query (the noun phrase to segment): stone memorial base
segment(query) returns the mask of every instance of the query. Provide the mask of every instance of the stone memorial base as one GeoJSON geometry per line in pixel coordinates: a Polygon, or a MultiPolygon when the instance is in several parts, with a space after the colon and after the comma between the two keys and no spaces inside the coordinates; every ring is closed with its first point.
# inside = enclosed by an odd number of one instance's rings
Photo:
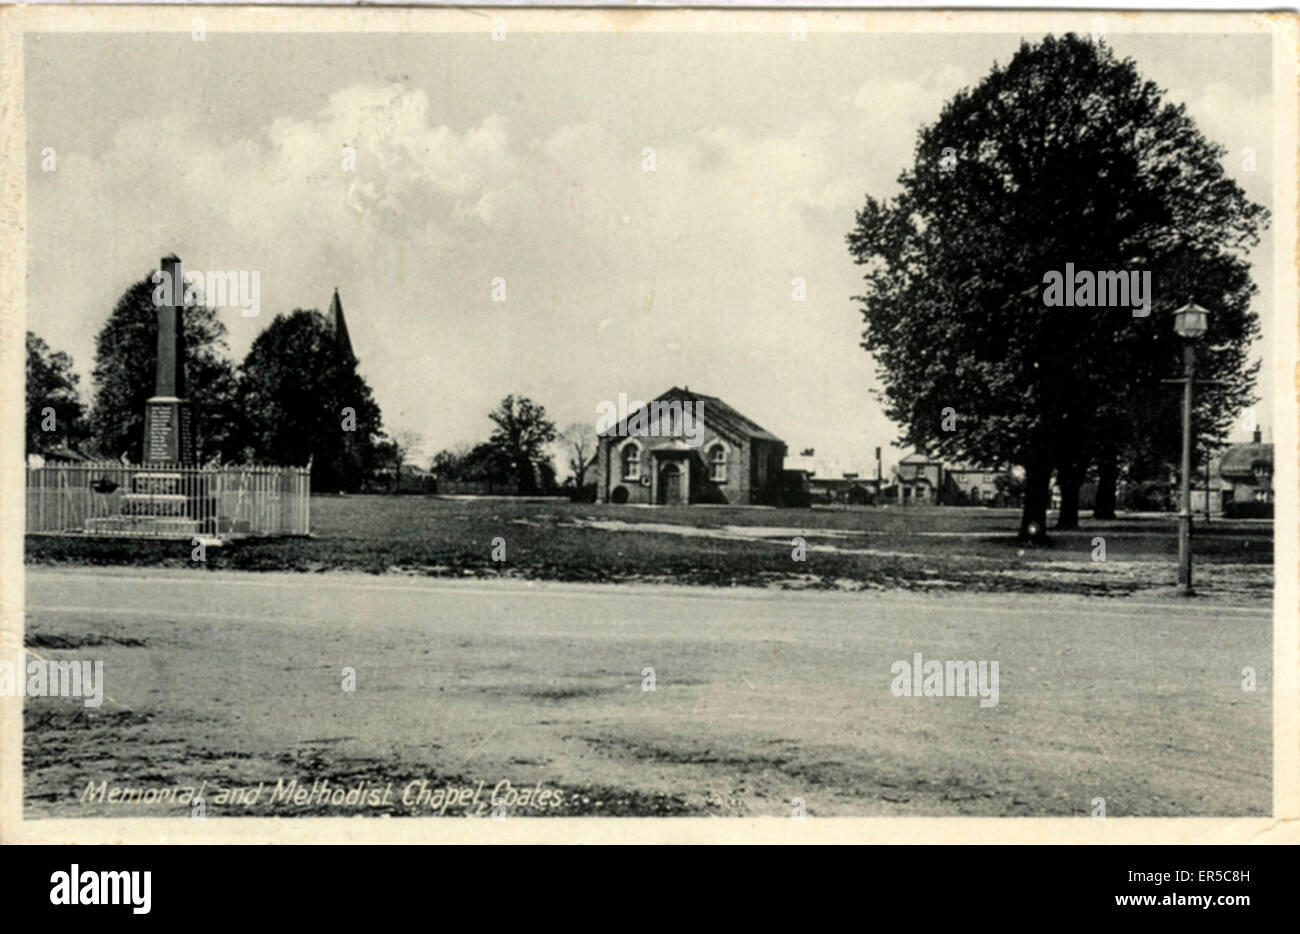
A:
{"type": "Polygon", "coordinates": [[[108,517],[86,519],[85,532],[92,534],[135,536],[154,538],[185,538],[209,534],[202,526],[211,524],[188,518],[173,518],[150,516],[117,515],[108,517]]]}
{"type": "Polygon", "coordinates": [[[86,533],[97,534],[185,538],[193,536],[214,535],[239,531],[231,520],[218,517],[215,499],[209,495],[209,477],[194,468],[171,471],[163,469],[135,474],[131,479],[131,490],[121,495],[118,515],[88,518],[84,526],[86,533]]]}

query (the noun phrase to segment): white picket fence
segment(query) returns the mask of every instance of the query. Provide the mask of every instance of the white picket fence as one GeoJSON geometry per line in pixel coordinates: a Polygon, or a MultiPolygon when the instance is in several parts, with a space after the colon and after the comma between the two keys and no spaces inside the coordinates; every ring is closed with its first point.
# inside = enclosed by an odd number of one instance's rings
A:
{"type": "Polygon", "coordinates": [[[227,537],[310,534],[310,472],[306,468],[221,466],[201,467],[170,464],[127,465],[116,462],[47,465],[27,468],[26,501],[26,530],[30,533],[71,533],[157,537],[186,537],[197,534],[227,537]]]}

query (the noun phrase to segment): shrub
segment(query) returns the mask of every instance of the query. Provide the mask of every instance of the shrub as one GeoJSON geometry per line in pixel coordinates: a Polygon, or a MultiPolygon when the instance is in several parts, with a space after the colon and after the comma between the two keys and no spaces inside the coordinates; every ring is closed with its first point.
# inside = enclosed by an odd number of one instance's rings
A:
{"type": "Polygon", "coordinates": [[[1174,507],[1168,484],[1162,481],[1149,480],[1125,485],[1119,497],[1121,508],[1132,511],[1168,511],[1174,507]]]}
{"type": "Polygon", "coordinates": [[[1274,504],[1270,502],[1257,502],[1253,501],[1237,502],[1228,501],[1224,505],[1224,515],[1228,518],[1241,518],[1272,519],[1274,515],[1274,504]]]}

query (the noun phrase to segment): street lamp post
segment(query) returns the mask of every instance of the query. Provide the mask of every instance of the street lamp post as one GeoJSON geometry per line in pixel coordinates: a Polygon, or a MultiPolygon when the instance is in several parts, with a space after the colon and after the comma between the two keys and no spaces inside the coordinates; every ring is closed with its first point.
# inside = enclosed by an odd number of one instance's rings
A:
{"type": "Polygon", "coordinates": [[[1195,343],[1206,333],[1209,312],[1192,302],[1174,311],[1174,331],[1184,340],[1183,355],[1184,361],[1182,417],[1183,423],[1180,484],[1181,496],[1178,537],[1179,555],[1178,584],[1181,595],[1191,596],[1194,592],[1192,582],[1191,531],[1192,512],[1191,507],[1192,417],[1195,361],[1195,343]]]}

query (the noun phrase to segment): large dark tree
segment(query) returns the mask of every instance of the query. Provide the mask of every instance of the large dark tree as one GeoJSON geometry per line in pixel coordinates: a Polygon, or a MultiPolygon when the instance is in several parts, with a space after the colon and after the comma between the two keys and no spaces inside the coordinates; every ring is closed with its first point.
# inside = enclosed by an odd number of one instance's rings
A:
{"type": "Polygon", "coordinates": [[[527,398],[508,395],[489,416],[497,426],[490,437],[489,443],[499,455],[499,461],[508,464],[511,476],[523,492],[533,492],[537,487],[537,475],[542,464],[547,460],[546,447],[556,439],[555,424],[548,419],[544,408],[527,398]]]}
{"type": "Polygon", "coordinates": [[[26,448],[29,453],[39,453],[57,446],[75,444],[86,437],[83,408],[78,389],[79,377],[74,370],[71,356],[61,351],[53,352],[43,339],[28,331],[26,337],[26,448]]]}
{"type": "Polygon", "coordinates": [[[1201,342],[1199,375],[1222,382],[1199,393],[1201,431],[1221,433],[1238,408],[1250,402],[1254,373],[1246,358],[1259,324],[1248,303],[1254,290],[1244,256],[1267,217],[1222,170],[1223,149],[1203,138],[1182,106],[1164,102],[1161,90],[1105,46],[1071,35],[1022,46],[1006,67],[996,66],[977,87],[957,93],[919,134],[914,166],[900,175],[901,193],[886,202],[869,196],[847,241],[856,262],[865,268],[863,347],[873,355],[882,378],[887,414],[904,428],[904,441],[954,460],[1020,464],[1026,471],[1021,536],[1044,536],[1052,472],[1074,489],[1100,451],[1118,460],[1152,420],[1172,432],[1176,388],[1160,381],[1179,374],[1181,348],[1168,313],[1190,299],[1213,310],[1208,336],[1201,342]],[[1064,271],[1068,262],[1077,270],[1151,272],[1153,294],[1148,317],[1136,317],[1125,307],[1050,307],[1044,302],[1045,274],[1064,271]]]}
{"type": "MultiPolygon", "coordinates": [[[[154,285],[149,276],[126,289],[96,338],[95,393],[89,426],[100,454],[113,458],[125,454],[132,462],[141,462],[145,403],[154,394],[157,345],[157,309],[153,302],[154,285]]],[[[184,364],[187,392],[195,412],[196,448],[201,460],[237,458],[241,443],[242,418],[238,403],[235,369],[226,355],[226,328],[215,310],[199,305],[184,307],[183,322],[186,343],[184,364]]]]}
{"type": "Polygon", "coordinates": [[[483,441],[471,448],[460,461],[460,479],[506,484],[519,482],[518,462],[513,459],[509,452],[490,441],[483,441]]]}
{"type": "Polygon", "coordinates": [[[242,366],[243,405],[248,419],[250,444],[255,458],[264,463],[304,466],[311,462],[313,490],[358,490],[367,473],[376,465],[375,444],[380,433],[381,413],[366,382],[357,371],[355,360],[340,349],[325,318],[318,311],[297,309],[288,315],[278,315],[254,342],[242,366]]]}

